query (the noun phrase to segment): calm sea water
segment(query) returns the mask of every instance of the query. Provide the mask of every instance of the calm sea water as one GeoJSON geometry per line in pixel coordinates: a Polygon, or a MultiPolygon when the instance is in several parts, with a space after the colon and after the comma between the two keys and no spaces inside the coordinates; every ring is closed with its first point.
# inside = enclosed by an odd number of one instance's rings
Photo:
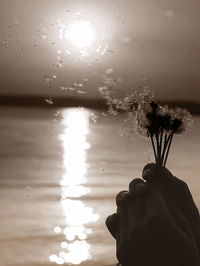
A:
{"type": "MultiPolygon", "coordinates": [[[[109,117],[105,117],[93,110],[73,108],[69,109],[42,109],[7,107],[0,107],[0,246],[0,266],[42,266],[63,264],[68,265],[106,266],[115,264],[115,244],[104,224],[105,218],[116,210],[114,198],[117,192],[127,188],[128,184],[133,177],[141,177],[142,168],[146,163],[151,162],[153,158],[149,141],[134,135],[131,141],[129,136],[120,136],[121,123],[109,117]],[[96,115],[100,116],[95,124],[93,120],[96,115]]],[[[200,206],[200,117],[196,117],[193,129],[187,134],[176,138],[170,154],[168,166],[173,173],[188,183],[199,208],[200,206]]]]}

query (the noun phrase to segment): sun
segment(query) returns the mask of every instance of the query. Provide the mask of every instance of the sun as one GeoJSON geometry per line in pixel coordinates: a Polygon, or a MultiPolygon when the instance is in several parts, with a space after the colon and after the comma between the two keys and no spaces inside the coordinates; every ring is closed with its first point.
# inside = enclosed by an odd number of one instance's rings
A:
{"type": "Polygon", "coordinates": [[[73,46],[75,46],[79,48],[83,48],[90,47],[95,43],[96,37],[96,30],[94,26],[91,21],[87,20],[79,20],[71,23],[67,28],[65,34],[65,36],[73,46]]]}

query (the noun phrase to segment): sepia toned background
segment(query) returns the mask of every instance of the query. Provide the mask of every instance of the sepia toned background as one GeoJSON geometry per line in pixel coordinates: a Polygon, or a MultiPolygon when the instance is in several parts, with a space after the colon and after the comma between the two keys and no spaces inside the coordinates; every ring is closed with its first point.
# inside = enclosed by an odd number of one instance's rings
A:
{"type": "MultiPolygon", "coordinates": [[[[132,178],[139,177],[145,164],[153,161],[153,154],[148,140],[137,135],[122,134],[124,127],[125,115],[114,117],[107,115],[104,102],[98,89],[106,85],[118,94],[122,95],[148,85],[155,93],[160,102],[187,107],[193,114],[194,120],[192,129],[185,134],[175,137],[167,165],[171,172],[188,183],[198,208],[200,207],[200,168],[199,164],[200,150],[199,138],[200,130],[200,92],[199,17],[200,3],[194,0],[160,1],[117,1],[104,1],[6,0],[0,0],[0,217],[0,266],[44,266],[53,265],[110,266],[116,264],[115,251],[115,243],[105,226],[105,218],[115,211],[115,195],[121,190],[127,189],[132,178]],[[82,23],[89,20],[94,29],[94,38],[90,45],[83,47],[66,37],[66,32],[72,23],[82,23]]],[[[78,41],[85,41],[85,35],[79,32],[78,41]]]]}

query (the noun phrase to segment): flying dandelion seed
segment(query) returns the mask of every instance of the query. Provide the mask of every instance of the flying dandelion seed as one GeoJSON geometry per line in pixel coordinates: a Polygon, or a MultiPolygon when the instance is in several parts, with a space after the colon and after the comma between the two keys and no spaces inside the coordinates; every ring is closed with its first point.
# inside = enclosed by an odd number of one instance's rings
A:
{"type": "Polygon", "coordinates": [[[49,99],[44,99],[47,104],[52,105],[53,105],[53,101],[50,97],[49,99]]]}
{"type": "Polygon", "coordinates": [[[53,121],[55,122],[59,121],[63,119],[63,117],[60,111],[58,111],[54,114],[54,118],[55,117],[53,121]]]}
{"type": "Polygon", "coordinates": [[[19,25],[19,21],[17,20],[15,20],[14,23],[15,26],[18,26],[19,25]]]}
{"type": "Polygon", "coordinates": [[[90,115],[89,119],[90,123],[96,123],[98,118],[98,116],[93,113],[90,113],[90,115]]]}
{"type": "Polygon", "coordinates": [[[69,55],[71,55],[71,51],[67,50],[66,49],[66,53],[69,55]]]}
{"type": "Polygon", "coordinates": [[[113,73],[113,69],[111,68],[110,68],[106,70],[106,73],[109,74],[113,73]]]}
{"type": "Polygon", "coordinates": [[[87,92],[79,90],[76,92],[80,94],[85,94],[87,92]]]}

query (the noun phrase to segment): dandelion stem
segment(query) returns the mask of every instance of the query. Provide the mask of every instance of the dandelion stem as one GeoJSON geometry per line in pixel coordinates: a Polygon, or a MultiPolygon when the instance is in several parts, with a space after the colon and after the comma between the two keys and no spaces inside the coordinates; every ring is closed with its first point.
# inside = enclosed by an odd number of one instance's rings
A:
{"type": "Polygon", "coordinates": [[[151,140],[151,141],[153,148],[155,160],[157,163],[157,157],[156,153],[155,146],[153,138],[153,135],[150,136],[151,140]]]}
{"type": "Polygon", "coordinates": [[[173,130],[171,134],[170,133],[169,143],[167,148],[167,152],[165,158],[163,166],[164,165],[165,167],[169,153],[170,148],[172,141],[174,133],[173,130]]]}
{"type": "Polygon", "coordinates": [[[162,165],[162,159],[161,161],[162,157],[161,156],[162,152],[162,148],[163,134],[163,129],[161,129],[160,138],[160,145],[159,143],[160,147],[160,150],[159,148],[160,152],[160,162],[162,165]]]}
{"type": "Polygon", "coordinates": [[[164,143],[164,145],[161,157],[161,164],[163,164],[163,162],[166,150],[170,137],[170,135],[165,134],[164,143]]]}
{"type": "Polygon", "coordinates": [[[157,151],[157,159],[156,163],[158,163],[159,165],[160,161],[160,153],[159,140],[158,134],[157,131],[155,135],[156,137],[157,151]]]}

